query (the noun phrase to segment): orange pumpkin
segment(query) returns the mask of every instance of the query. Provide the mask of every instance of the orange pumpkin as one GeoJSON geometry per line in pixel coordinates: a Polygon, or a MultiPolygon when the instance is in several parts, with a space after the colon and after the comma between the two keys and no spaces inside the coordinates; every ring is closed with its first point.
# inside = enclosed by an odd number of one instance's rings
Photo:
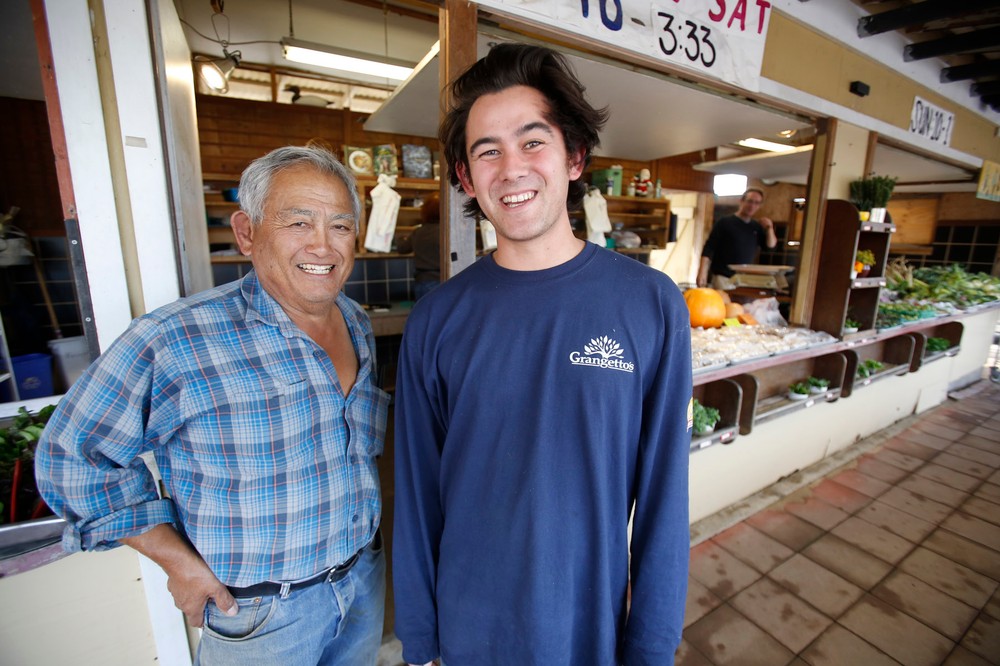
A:
{"type": "Polygon", "coordinates": [[[689,310],[691,327],[713,328],[721,326],[726,315],[726,306],[721,296],[715,290],[707,288],[691,288],[684,293],[685,301],[689,310]]]}

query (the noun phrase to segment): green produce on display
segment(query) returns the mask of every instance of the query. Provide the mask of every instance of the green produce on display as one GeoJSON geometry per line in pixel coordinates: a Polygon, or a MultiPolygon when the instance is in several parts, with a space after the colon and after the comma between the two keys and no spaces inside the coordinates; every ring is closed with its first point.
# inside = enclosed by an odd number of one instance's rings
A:
{"type": "Polygon", "coordinates": [[[33,460],[35,446],[50,416],[55,409],[55,405],[48,405],[33,415],[22,406],[10,425],[0,429],[0,523],[13,522],[38,516],[47,509],[38,497],[34,482],[33,460]]]}
{"type": "Polygon", "coordinates": [[[887,288],[895,292],[899,300],[943,302],[962,308],[1000,300],[1000,279],[981,273],[969,273],[961,265],[955,264],[944,267],[912,268],[901,258],[896,258],[886,268],[887,288]]]}
{"type": "Polygon", "coordinates": [[[867,359],[858,365],[856,373],[859,378],[866,378],[870,377],[884,367],[883,363],[875,359],[867,359]]]}
{"type": "Polygon", "coordinates": [[[796,394],[805,395],[810,392],[810,384],[806,382],[798,382],[789,386],[789,391],[796,394]]]}
{"type": "Polygon", "coordinates": [[[693,403],[693,428],[695,433],[703,433],[712,430],[721,417],[719,410],[709,406],[704,405],[694,398],[693,403]]]}
{"type": "Polygon", "coordinates": [[[828,387],[831,382],[827,379],[821,378],[813,376],[810,376],[807,381],[809,386],[812,387],[824,389],[828,387]]]}
{"type": "Polygon", "coordinates": [[[930,337],[926,343],[926,350],[929,352],[939,352],[947,350],[951,346],[950,341],[944,338],[936,337],[930,337]]]}

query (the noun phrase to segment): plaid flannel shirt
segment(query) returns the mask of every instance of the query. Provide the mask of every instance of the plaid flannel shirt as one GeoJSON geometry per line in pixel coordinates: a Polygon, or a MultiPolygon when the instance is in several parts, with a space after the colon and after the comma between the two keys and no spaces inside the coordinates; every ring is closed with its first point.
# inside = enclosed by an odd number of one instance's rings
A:
{"type": "Polygon", "coordinates": [[[356,382],[345,400],[329,355],[295,325],[251,273],[243,279],[176,302],[135,320],[124,334],[76,381],[53,415],[37,450],[36,471],[40,490],[51,507],[69,522],[62,539],[66,550],[100,550],[118,546],[118,539],[143,533],[158,524],[171,523],[188,538],[223,584],[245,587],[266,580],[297,580],[344,561],[371,540],[380,521],[381,500],[375,459],[382,451],[389,397],[375,385],[375,347],[370,322],[361,308],[342,293],[336,299],[346,321],[360,365],[356,382]],[[141,455],[152,453],[168,493],[162,499],[141,455]]]}

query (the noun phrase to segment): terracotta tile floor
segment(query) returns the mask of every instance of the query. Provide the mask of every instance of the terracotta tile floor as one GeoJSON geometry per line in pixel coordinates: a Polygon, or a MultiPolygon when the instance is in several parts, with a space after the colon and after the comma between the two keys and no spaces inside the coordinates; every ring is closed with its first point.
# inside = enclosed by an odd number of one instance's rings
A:
{"type": "Polygon", "coordinates": [[[675,661],[680,666],[725,665],[797,666],[950,665],[1000,664],[1000,385],[985,380],[915,418],[902,431],[835,472],[692,547],[685,633],[675,661]]]}

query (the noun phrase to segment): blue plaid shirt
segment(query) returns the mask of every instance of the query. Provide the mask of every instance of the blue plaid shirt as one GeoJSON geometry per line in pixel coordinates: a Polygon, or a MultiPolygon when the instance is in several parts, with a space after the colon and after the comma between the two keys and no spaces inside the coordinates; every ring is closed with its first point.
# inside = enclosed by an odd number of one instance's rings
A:
{"type": "Polygon", "coordinates": [[[345,400],[329,355],[293,323],[251,272],[243,279],[176,302],[135,320],[124,334],[76,381],[51,418],[36,453],[38,486],[48,504],[69,522],[62,541],[67,550],[101,550],[117,546],[120,538],[141,534],[158,524],[170,523],[187,537],[223,584],[243,587],[267,580],[297,580],[342,562],[369,542],[379,525],[381,504],[375,457],[382,452],[389,396],[374,385],[375,346],[369,319],[362,309],[341,292],[336,301],[346,321],[360,365],[356,382],[345,400]],[[141,456],[149,452],[155,458],[168,498],[162,498],[141,456]]]}

